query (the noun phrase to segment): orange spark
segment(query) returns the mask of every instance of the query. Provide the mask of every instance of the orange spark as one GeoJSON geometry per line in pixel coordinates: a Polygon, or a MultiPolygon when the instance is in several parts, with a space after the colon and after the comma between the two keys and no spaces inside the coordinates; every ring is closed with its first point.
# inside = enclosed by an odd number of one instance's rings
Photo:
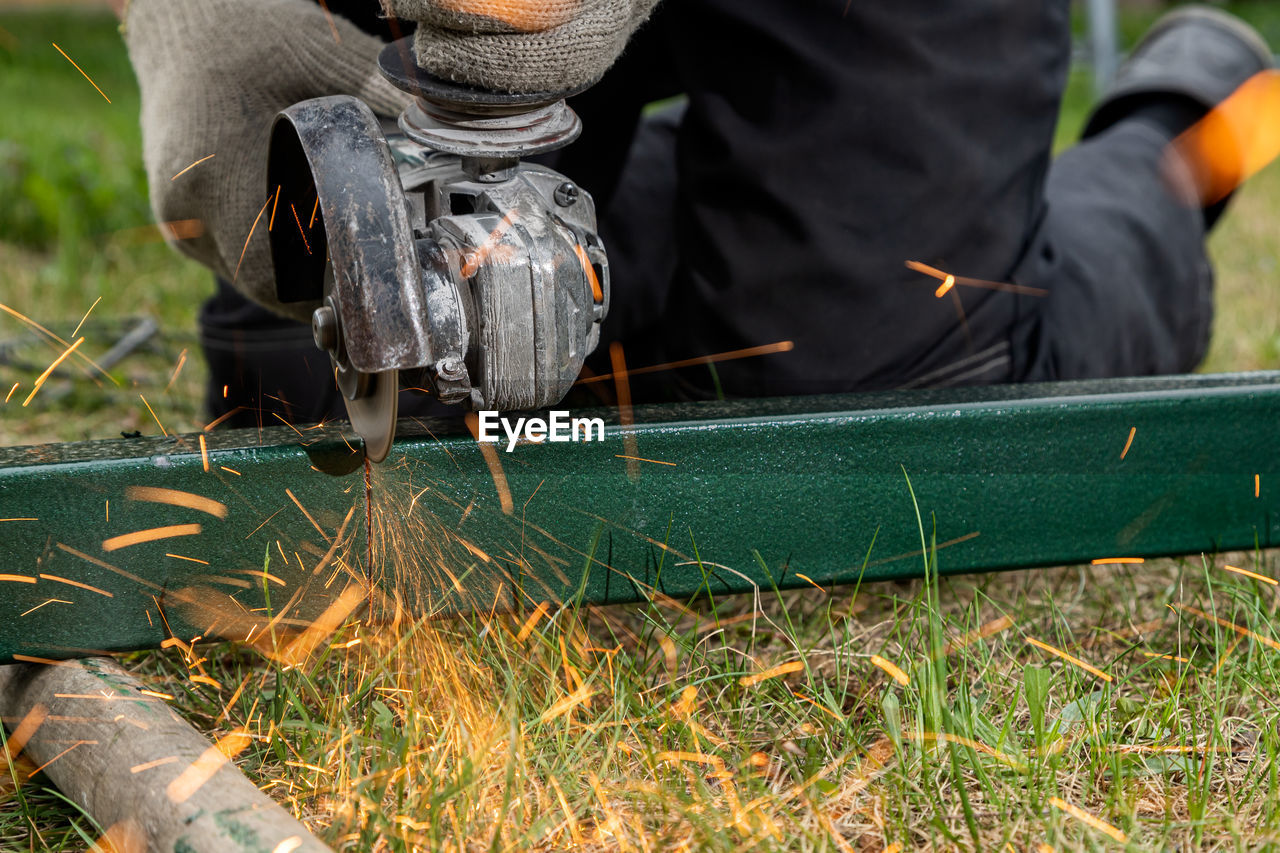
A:
{"type": "Polygon", "coordinates": [[[7,404],[14,393],[20,385],[20,382],[15,382],[6,396],[4,400],[7,404]]]}
{"type": "Polygon", "coordinates": [[[166,526],[138,531],[109,538],[103,541],[102,546],[103,550],[109,552],[136,545],[168,538],[201,534],[202,529],[201,525],[197,523],[166,526]]]}
{"type": "Polygon", "coordinates": [[[473,412],[468,412],[465,416],[465,421],[475,440],[489,469],[497,491],[503,513],[509,515],[513,514],[514,504],[504,471],[495,446],[491,443],[479,441],[479,429],[478,416],[473,412]]]}
{"type": "Polygon", "coordinates": [[[55,43],[52,43],[52,46],[85,77],[98,92],[101,95],[106,99],[108,103],[111,103],[110,99],[84,71],[55,43]]]}
{"type": "Polygon", "coordinates": [[[1049,798],[1050,804],[1059,809],[1066,812],[1087,825],[1109,836],[1118,842],[1123,844],[1128,842],[1127,835],[1119,829],[1084,810],[1055,796],[1049,798]]]}
{"type": "MultiPolygon", "coordinates": [[[[209,432],[222,423],[245,409],[245,407],[241,406],[233,409],[225,413],[203,427],[202,431],[209,432]]],[[[223,394],[225,399],[227,389],[224,385],[223,394]]]]}
{"type": "Polygon", "coordinates": [[[1037,296],[1047,296],[1048,292],[1046,289],[980,279],[950,274],[924,263],[909,260],[905,262],[905,266],[912,270],[934,278],[944,283],[935,292],[935,296],[940,297],[946,294],[955,284],[986,289],[1037,296]]]}
{"type": "Polygon", "coordinates": [[[534,611],[522,626],[516,637],[516,643],[523,643],[532,632],[540,619],[545,615],[549,608],[550,604],[547,600],[538,604],[534,611]]]}
{"type": "Polygon", "coordinates": [[[166,393],[171,388],[181,372],[185,364],[188,350],[184,348],[181,352],[177,364],[165,389],[166,393]]]}
{"type": "Polygon", "coordinates": [[[85,313],[82,318],[73,331],[71,337],[75,338],[81,328],[86,321],[89,315],[99,302],[100,302],[103,297],[99,296],[85,313]]]}
{"type": "Polygon", "coordinates": [[[1265,583],[1275,586],[1280,584],[1277,580],[1248,570],[1228,565],[1223,565],[1224,570],[1246,576],[1265,583]]]}
{"type": "Polygon", "coordinates": [[[279,660],[287,665],[301,664],[310,654],[313,649],[328,638],[366,598],[368,590],[362,584],[350,583],[338,596],[313,622],[278,655],[279,660]]]}
{"type": "MultiPolygon", "coordinates": [[[[238,278],[238,274],[250,242],[262,215],[266,212],[267,206],[271,204],[272,199],[269,197],[264,203],[253,223],[246,239],[235,271],[233,275],[233,284],[238,278]]],[[[225,396],[225,387],[224,389],[224,398],[225,396]]],[[[206,430],[210,428],[206,426],[206,430]]]]}
{"type": "Polygon", "coordinates": [[[318,211],[318,193],[316,200],[313,206],[313,210],[311,214],[308,226],[308,229],[314,227],[314,223],[316,215],[318,211]]]}
{"type": "Polygon", "coordinates": [[[190,509],[212,515],[220,519],[225,519],[229,513],[227,507],[220,502],[188,492],[158,487],[131,486],[124,490],[125,496],[130,500],[165,504],[190,509]]]}
{"type": "Polygon", "coordinates": [[[282,185],[277,185],[272,206],[271,214],[269,218],[268,229],[269,232],[273,230],[274,222],[278,205],[279,198],[282,187],[282,185]]]}
{"type": "Polygon", "coordinates": [[[800,661],[791,661],[765,670],[757,674],[742,676],[739,680],[740,685],[744,687],[750,687],[761,682],[802,670],[804,669],[804,663],[800,661]]]}
{"type": "Polygon", "coordinates": [[[166,792],[171,802],[181,804],[187,800],[228,762],[251,744],[252,738],[245,727],[234,730],[221,738],[213,745],[208,748],[187,768],[167,785],[166,792]]]}
{"type": "Polygon", "coordinates": [[[290,490],[286,487],[285,491],[287,495],[299,509],[306,518],[327,542],[329,537],[320,526],[318,523],[290,490]]]}
{"type": "Polygon", "coordinates": [[[40,520],[35,517],[15,517],[13,518],[0,518],[0,522],[32,522],[40,520]]]}
{"type": "Polygon", "coordinates": [[[72,602],[67,601],[54,598],[51,598],[35,606],[20,614],[20,616],[25,616],[32,612],[41,608],[48,604],[55,603],[71,604],[72,602]]]}
{"type": "MultiPolygon", "coordinates": [[[[140,694],[163,700],[170,701],[174,700],[176,697],[170,694],[165,693],[148,689],[140,689],[136,692],[140,694]]],[[[121,699],[126,697],[117,697],[121,699]]]]}
{"type": "Polygon", "coordinates": [[[37,583],[37,579],[29,576],[14,574],[0,574],[0,582],[18,582],[34,584],[37,583]]]}
{"type": "MultiPolygon", "coordinates": [[[[794,349],[794,343],[790,341],[781,341],[776,343],[730,351],[628,370],[628,376],[640,375],[667,370],[673,370],[693,366],[703,365],[790,351],[794,349]]],[[[590,384],[614,379],[614,375],[610,373],[587,377],[579,379],[576,384],[590,384]]]]}
{"type": "Polygon", "coordinates": [[[1144,558],[1130,557],[1109,557],[1107,558],[1098,558],[1091,561],[1091,565],[1122,564],[1140,564],[1144,563],[1144,558]]]}
{"type": "Polygon", "coordinates": [[[333,37],[336,44],[341,45],[341,38],[332,15],[329,10],[325,0],[318,0],[327,20],[333,37]]]}
{"type": "Polygon", "coordinates": [[[115,595],[108,591],[80,582],[44,573],[42,573],[38,576],[42,579],[60,583],[79,588],[99,594],[105,597],[111,598],[115,595]]]}
{"type": "Polygon", "coordinates": [[[196,558],[170,553],[166,553],[165,556],[171,558],[192,562],[207,566],[210,565],[208,561],[196,558]]]}
{"type": "Polygon", "coordinates": [[[539,722],[544,723],[569,713],[582,704],[589,701],[596,691],[585,685],[580,687],[571,694],[561,699],[555,703],[539,717],[539,722]]]}
{"type": "Polygon", "coordinates": [[[223,470],[236,476],[242,476],[241,473],[233,469],[229,468],[225,466],[218,466],[223,470]]]}
{"type": "Polygon", "coordinates": [[[33,770],[28,775],[28,779],[33,778],[42,771],[66,754],[81,745],[90,744],[96,744],[96,741],[79,740],[56,755],[51,759],[33,770]]]}
{"type": "Polygon", "coordinates": [[[55,546],[65,552],[140,584],[158,590],[163,590],[160,586],[146,579],[130,573],[104,561],[79,551],[59,541],[55,546]]]}
{"type": "Polygon", "coordinates": [[[1255,473],[1254,478],[1254,494],[1255,498],[1260,498],[1260,475],[1255,473]]]}
{"type": "Polygon", "coordinates": [[[163,435],[167,437],[168,434],[152,408],[146,400],[144,396],[140,394],[140,398],[159,427],[163,435]]]}
{"type": "Polygon", "coordinates": [[[910,683],[910,678],[903,670],[891,662],[877,654],[873,654],[870,659],[871,663],[884,671],[899,684],[905,686],[910,683]]]}
{"type": "Polygon", "coordinates": [[[1190,663],[1190,659],[1169,654],[1157,653],[1147,651],[1143,651],[1143,655],[1149,658],[1155,658],[1168,660],[1181,663],[1190,663]]]}
{"type": "Polygon", "coordinates": [[[616,458],[628,459],[637,461],[670,466],[675,467],[678,463],[669,462],[638,457],[628,456],[621,454],[615,454],[616,458]]]}
{"type": "Polygon", "coordinates": [[[627,472],[629,480],[636,482],[640,476],[637,439],[633,430],[634,424],[634,413],[632,408],[629,381],[622,344],[618,341],[612,341],[609,350],[618,404],[619,418],[623,431],[623,439],[627,462],[627,472]]]}
{"type": "Polygon", "coordinates": [[[199,433],[198,436],[198,443],[201,451],[203,472],[210,472],[210,466],[206,439],[203,433],[199,433]]]}
{"type": "Polygon", "coordinates": [[[174,755],[135,765],[130,768],[130,772],[134,774],[179,761],[178,756],[174,755]]]}
{"type": "Polygon", "coordinates": [[[965,633],[948,642],[943,654],[949,655],[975,642],[1006,630],[1015,624],[1013,619],[1006,615],[985,624],[976,629],[965,633]]]}
{"type": "Polygon", "coordinates": [[[1067,661],[1090,673],[1104,681],[1109,683],[1113,680],[1111,676],[1084,661],[1048,644],[1033,638],[1027,637],[1027,642],[1067,661]]]}
{"type": "Polygon", "coordinates": [[[811,585],[817,589],[825,591],[821,585],[820,585],[807,575],[799,572],[794,572],[795,576],[811,585]]]}
{"type": "Polygon", "coordinates": [[[31,392],[21,405],[26,408],[36,394],[55,369],[73,352],[74,352],[86,338],[82,337],[78,339],[59,355],[49,367],[38,377],[31,392]]]}
{"type": "Polygon", "coordinates": [[[1120,455],[1120,459],[1123,460],[1127,454],[1132,444],[1136,431],[1136,426],[1130,429],[1128,437],[1120,455]]]}
{"type": "Polygon", "coordinates": [[[172,182],[197,166],[213,158],[216,154],[210,154],[194,162],[180,171],[171,178],[172,182]]]}
{"type": "Polygon", "coordinates": [[[48,711],[45,705],[37,703],[27,712],[17,726],[10,737],[5,743],[5,751],[10,758],[16,758],[22,751],[48,715],[48,711]]]}
{"type": "Polygon", "coordinates": [[[1280,153],[1280,71],[1268,70],[1255,75],[1170,144],[1165,157],[1166,174],[1174,176],[1190,172],[1199,196],[1195,203],[1199,206],[1208,206],[1222,200],[1248,178],[1260,171],[1280,153]]]}
{"type": "MultiPolygon", "coordinates": [[[[71,344],[42,325],[7,305],[0,303],[0,310],[10,315],[22,323],[46,336],[52,341],[63,347],[69,347],[71,344]]],[[[108,373],[91,359],[81,353],[77,353],[78,357],[96,369],[100,373],[117,385],[120,385],[120,381],[108,373]]]]}
{"type": "Polygon", "coordinates": [[[309,244],[306,237],[305,231],[301,225],[300,220],[297,213],[296,208],[292,202],[290,202],[290,207],[298,227],[299,232],[302,237],[307,254],[310,255],[311,251],[309,244]]]}
{"type": "Polygon", "coordinates": [[[1242,636],[1250,637],[1275,650],[1280,651],[1280,643],[1215,615],[1210,614],[1188,605],[1182,604],[1170,605],[1176,609],[1184,610],[1208,620],[1213,621],[1222,626],[1233,630],[1242,636]]]}

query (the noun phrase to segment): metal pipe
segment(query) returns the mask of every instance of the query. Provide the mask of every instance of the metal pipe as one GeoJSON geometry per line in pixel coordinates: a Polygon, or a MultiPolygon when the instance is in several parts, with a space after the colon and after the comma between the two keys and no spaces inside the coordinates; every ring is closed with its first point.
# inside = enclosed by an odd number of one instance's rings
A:
{"type": "Polygon", "coordinates": [[[602,441],[481,447],[458,423],[404,424],[391,456],[365,480],[361,457],[335,428],[230,432],[208,436],[204,455],[195,436],[0,450],[0,517],[33,520],[0,522],[0,662],[18,656],[53,658],[155,646],[168,637],[245,639],[305,627],[354,584],[374,583],[373,607],[439,613],[525,606],[547,599],[611,604],[658,593],[676,597],[918,576],[923,570],[922,537],[943,574],[1280,545],[1280,456],[1273,451],[1280,410],[1280,373],[1254,373],[643,407],[635,408],[635,426],[608,425],[602,441]]]}

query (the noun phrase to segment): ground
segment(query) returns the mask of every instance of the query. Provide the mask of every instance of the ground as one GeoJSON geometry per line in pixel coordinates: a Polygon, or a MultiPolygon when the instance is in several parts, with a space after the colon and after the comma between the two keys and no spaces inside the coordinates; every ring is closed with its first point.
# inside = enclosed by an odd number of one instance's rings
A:
{"type": "MultiPolygon", "coordinates": [[[[285,668],[255,649],[228,645],[201,649],[198,663],[178,649],[130,656],[126,664],[173,698],[176,709],[213,737],[242,726],[255,737],[236,763],[335,846],[356,849],[955,849],[1251,849],[1280,845],[1280,738],[1277,679],[1275,555],[1266,552],[951,578],[682,603],[673,602],[417,625],[391,635],[352,623],[308,666],[285,668]]],[[[0,409],[0,446],[199,429],[203,369],[194,335],[196,306],[210,288],[208,274],[168,250],[151,227],[139,150],[137,90],[110,17],[91,11],[0,11],[0,302],[100,357],[149,317],[158,327],[98,380],[78,367],[56,375],[23,407],[33,381],[53,357],[14,314],[0,313],[0,397],[20,383],[0,409]],[[51,45],[56,42],[103,89],[101,96],[51,45]]],[[[1280,291],[1276,279],[1280,170],[1273,167],[1244,188],[1211,242],[1219,280],[1218,312],[1206,371],[1280,369],[1280,291]]],[[[0,850],[78,850],[99,834],[88,819],[27,775],[21,761],[0,775],[0,850]]],[[[1089,104],[1087,74],[1074,75],[1059,135],[1061,145],[1075,137],[1089,104]]],[[[1280,45],[1280,8],[1257,2],[1233,5],[1280,45]]],[[[1122,21],[1130,44],[1155,12],[1138,10],[1122,21]]]]}

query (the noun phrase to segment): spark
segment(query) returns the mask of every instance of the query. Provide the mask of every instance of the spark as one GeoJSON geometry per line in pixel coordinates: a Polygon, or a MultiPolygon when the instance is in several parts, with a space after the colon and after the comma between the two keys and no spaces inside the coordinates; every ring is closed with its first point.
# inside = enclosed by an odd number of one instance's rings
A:
{"type": "Polygon", "coordinates": [[[547,600],[539,603],[537,607],[522,626],[516,637],[516,643],[523,643],[533,631],[537,623],[548,611],[550,604],[547,600]]]}
{"type": "Polygon", "coordinates": [[[158,585],[138,576],[125,571],[117,567],[97,558],[79,551],[59,541],[55,546],[65,552],[120,575],[141,585],[158,590],[163,589],[158,585]]]}
{"type": "Polygon", "coordinates": [[[202,528],[199,523],[189,524],[173,525],[137,531],[106,539],[102,544],[103,551],[110,552],[135,545],[169,538],[201,534],[202,528]]]}
{"type": "Polygon", "coordinates": [[[817,589],[825,591],[824,588],[807,575],[799,572],[794,572],[796,577],[808,583],[817,589]]]}
{"type": "Polygon", "coordinates": [[[285,491],[287,495],[299,509],[306,518],[326,541],[331,541],[330,538],[292,492],[288,487],[285,491]]]}
{"type": "Polygon", "coordinates": [[[368,590],[362,583],[349,583],[333,602],[296,638],[279,654],[279,658],[283,663],[291,665],[301,664],[316,646],[327,639],[347,618],[353,611],[365,601],[368,590]]]}
{"type": "Polygon", "coordinates": [[[1113,680],[1111,676],[1084,661],[1048,644],[1027,636],[1027,642],[1085,670],[1104,681],[1109,683],[1113,680]]]}
{"type": "Polygon", "coordinates": [[[200,433],[198,436],[198,442],[201,452],[203,471],[207,473],[210,471],[210,467],[207,444],[204,434],[200,433]]]}
{"type": "Polygon", "coordinates": [[[221,470],[223,470],[236,476],[243,476],[240,472],[225,466],[219,466],[221,470]]]}
{"type": "Polygon", "coordinates": [[[1091,561],[1091,565],[1126,564],[1140,564],[1144,563],[1144,558],[1134,557],[1109,557],[1107,558],[1098,558],[1091,561]]]}
{"type": "MultiPolygon", "coordinates": [[[[240,412],[245,410],[245,407],[239,406],[223,414],[202,428],[204,432],[209,432],[219,425],[240,412]]],[[[224,386],[224,399],[226,395],[226,386],[224,386]]]]}
{"type": "Polygon", "coordinates": [[[575,253],[587,277],[592,290],[593,300],[597,303],[603,303],[604,299],[603,291],[594,268],[584,248],[579,244],[575,243],[574,247],[575,253]]]}
{"type": "Polygon", "coordinates": [[[208,685],[220,690],[222,689],[222,685],[216,680],[208,676],[197,674],[189,675],[188,680],[193,683],[204,684],[208,685]]]}
{"type": "Polygon", "coordinates": [[[81,740],[74,743],[56,755],[51,759],[33,770],[28,775],[28,779],[34,778],[39,773],[51,765],[60,758],[81,745],[93,745],[98,743],[97,741],[81,740]]]}
{"type": "Polygon", "coordinates": [[[7,404],[12,396],[16,391],[20,385],[20,382],[15,382],[3,401],[7,404]]]}
{"type": "Polygon", "coordinates": [[[341,38],[332,15],[329,10],[325,0],[319,0],[319,3],[324,12],[332,34],[336,44],[341,45],[341,38]]]}
{"type": "Polygon", "coordinates": [[[40,579],[61,583],[86,590],[110,598],[114,597],[113,593],[88,584],[45,573],[39,575],[40,579]]]}
{"type": "Polygon", "coordinates": [[[1128,437],[1120,455],[1120,459],[1123,460],[1127,454],[1132,444],[1136,431],[1136,426],[1130,429],[1128,437]]]}
{"type": "Polygon", "coordinates": [[[1275,586],[1280,584],[1277,580],[1248,570],[1229,565],[1223,565],[1224,570],[1246,576],[1265,583],[1275,586]]]}
{"type": "Polygon", "coordinates": [[[18,582],[34,584],[37,583],[36,578],[28,576],[15,574],[0,574],[0,582],[18,582]]]}
{"type": "Polygon", "coordinates": [[[970,748],[994,758],[1008,766],[1023,770],[1027,769],[1025,765],[1013,758],[979,741],[951,733],[946,733],[903,731],[904,739],[940,743],[953,743],[970,748]]]}
{"type": "Polygon", "coordinates": [[[1250,637],[1271,648],[1280,651],[1280,642],[1261,635],[1244,627],[1205,612],[1186,604],[1169,605],[1175,609],[1181,609],[1233,630],[1242,636],[1250,637]]]}
{"type": "Polygon", "coordinates": [[[175,181],[179,177],[180,177],[197,166],[213,158],[216,154],[211,154],[195,161],[180,171],[171,178],[171,181],[175,181]]]}
{"type": "MultiPolygon", "coordinates": [[[[244,259],[249,244],[256,229],[257,224],[271,202],[270,196],[264,203],[253,223],[246,239],[235,271],[233,275],[233,284],[238,278],[238,274],[244,259]]],[[[224,398],[226,389],[224,385],[224,398]]],[[[211,429],[211,426],[205,429],[211,429]]]]}
{"type": "Polygon", "coordinates": [[[25,616],[32,612],[41,608],[48,604],[55,603],[71,604],[72,602],[67,601],[54,598],[51,598],[40,604],[35,606],[20,614],[20,616],[25,616]]]}
{"type": "Polygon", "coordinates": [[[305,231],[301,225],[300,219],[297,213],[296,208],[291,201],[290,207],[298,227],[301,236],[304,242],[304,246],[308,255],[312,253],[306,237],[305,231]]]}
{"type": "Polygon", "coordinates": [[[750,687],[761,682],[803,670],[805,664],[800,661],[791,661],[765,670],[756,674],[742,676],[739,680],[739,684],[744,687],[750,687]]]}
{"type": "Polygon", "coordinates": [[[319,198],[317,192],[317,197],[315,202],[313,206],[313,210],[311,214],[309,222],[308,229],[314,228],[314,223],[318,209],[319,198]]]}
{"type": "Polygon", "coordinates": [[[83,75],[103,97],[110,104],[110,99],[86,73],[55,43],[51,43],[54,48],[83,75]]]}
{"type": "Polygon", "coordinates": [[[178,756],[174,755],[135,765],[129,769],[131,773],[136,774],[151,769],[179,761],[178,756]]]}
{"type": "Polygon", "coordinates": [[[1149,658],[1163,659],[1181,663],[1190,663],[1190,659],[1169,654],[1158,653],[1147,651],[1143,651],[1143,655],[1149,658]]]}
{"type": "Polygon", "coordinates": [[[140,398],[155,421],[161,430],[162,434],[167,438],[168,434],[158,417],[143,395],[139,394],[140,398]]]}
{"type": "MultiPolygon", "coordinates": [[[[670,362],[638,368],[628,369],[628,375],[633,376],[693,366],[703,365],[790,351],[794,350],[794,342],[788,340],[774,343],[670,362]]],[[[613,379],[614,375],[609,373],[579,379],[576,384],[584,385],[613,379]]]]}
{"type": "Polygon", "coordinates": [[[49,714],[47,708],[43,703],[34,704],[14,729],[12,734],[5,744],[5,751],[10,758],[16,758],[22,751],[49,714]]]}
{"type": "Polygon", "coordinates": [[[0,518],[0,522],[32,522],[40,520],[35,517],[14,517],[12,518],[0,518]]]}
{"type": "MultiPolygon", "coordinates": [[[[29,327],[43,334],[51,340],[63,347],[72,346],[68,342],[37,322],[7,305],[0,303],[0,311],[3,311],[29,327]]],[[[79,357],[117,385],[121,382],[106,371],[94,361],[81,353],[76,353],[79,357]]]]}
{"type": "Polygon", "coordinates": [[[78,339],[59,355],[49,367],[38,377],[31,392],[22,404],[25,409],[54,370],[73,352],[74,352],[86,338],[82,337],[78,339]]]}
{"type": "Polygon", "coordinates": [[[1006,615],[985,624],[950,641],[944,650],[944,655],[949,655],[966,647],[974,642],[1004,631],[1011,627],[1015,624],[1014,620],[1006,615]]]}
{"type": "Polygon", "coordinates": [[[219,739],[216,744],[210,746],[188,767],[168,784],[166,792],[171,802],[178,804],[185,802],[217,772],[224,765],[250,745],[252,738],[245,727],[236,729],[219,739]]]}
{"type": "Polygon", "coordinates": [[[580,705],[590,700],[596,691],[588,686],[583,685],[569,695],[556,702],[539,717],[539,722],[545,723],[551,720],[570,713],[580,705]]]}
{"type": "Polygon", "coordinates": [[[90,314],[96,306],[101,301],[102,297],[100,295],[85,313],[82,318],[73,331],[71,337],[75,338],[78,333],[90,314]]]}
{"type": "Polygon", "coordinates": [[[178,377],[184,367],[187,356],[188,350],[184,348],[181,352],[176,366],[166,387],[164,391],[168,392],[178,377]]]}
{"type": "Polygon", "coordinates": [[[632,407],[629,380],[622,344],[618,341],[612,341],[609,350],[618,404],[619,418],[622,427],[624,448],[626,452],[628,479],[635,483],[640,477],[637,437],[634,432],[634,413],[632,407]]]}
{"type": "Polygon", "coordinates": [[[1048,296],[1048,290],[1039,288],[953,275],[926,264],[916,261],[906,261],[905,266],[912,270],[934,278],[944,283],[935,292],[935,296],[940,297],[946,294],[956,284],[978,288],[1037,296],[1048,296]]]}
{"type": "Polygon", "coordinates": [[[884,671],[899,684],[905,686],[910,684],[910,677],[900,668],[891,662],[877,654],[873,654],[870,659],[871,663],[884,671]]]}
{"type": "Polygon", "coordinates": [[[628,456],[620,454],[615,454],[615,458],[619,458],[670,466],[675,467],[677,463],[663,461],[638,457],[628,456]]]}
{"type": "Polygon", "coordinates": [[[468,412],[465,417],[465,421],[472,434],[489,469],[499,496],[500,505],[504,514],[509,515],[513,514],[514,504],[504,471],[496,449],[493,444],[479,441],[479,433],[478,416],[473,412],[468,412]]]}
{"type": "Polygon", "coordinates": [[[167,701],[172,701],[177,697],[163,692],[146,689],[140,689],[136,692],[140,694],[167,701]]]}
{"type": "Polygon", "coordinates": [[[1260,475],[1255,473],[1254,478],[1254,495],[1255,499],[1260,497],[1260,475]]]}
{"type": "Polygon", "coordinates": [[[208,566],[210,565],[208,561],[196,558],[181,555],[172,553],[166,553],[165,556],[172,558],[196,563],[208,566]]]}
{"type": "Polygon", "coordinates": [[[1087,825],[1109,836],[1118,842],[1123,844],[1128,842],[1126,834],[1116,827],[1082,809],[1055,796],[1049,798],[1050,804],[1059,809],[1066,812],[1087,825]]]}
{"type": "Polygon", "coordinates": [[[224,520],[228,514],[228,508],[221,502],[188,492],[165,488],[156,487],[130,486],[125,489],[125,495],[128,499],[145,502],[160,503],[190,509],[211,515],[224,520]]]}
{"type": "Polygon", "coordinates": [[[271,214],[269,218],[268,229],[269,232],[273,230],[274,222],[278,205],[279,198],[282,186],[278,184],[274,196],[272,204],[271,214]]]}

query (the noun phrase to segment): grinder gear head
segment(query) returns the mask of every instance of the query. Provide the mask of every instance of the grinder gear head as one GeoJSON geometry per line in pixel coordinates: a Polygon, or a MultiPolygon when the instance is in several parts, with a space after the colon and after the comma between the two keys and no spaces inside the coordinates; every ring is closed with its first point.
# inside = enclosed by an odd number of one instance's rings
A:
{"type": "Polygon", "coordinates": [[[283,303],[314,303],[313,330],[317,346],[329,353],[350,418],[372,461],[385,459],[394,436],[398,394],[402,384],[473,409],[527,409],[555,405],[569,392],[587,355],[596,347],[609,299],[608,265],[591,196],[553,169],[521,162],[519,158],[565,145],[577,136],[581,125],[559,92],[519,95],[487,92],[434,79],[413,65],[407,41],[389,44],[379,61],[386,78],[416,97],[400,118],[400,131],[387,138],[375,114],[360,100],[344,96],[309,99],[279,113],[273,126],[268,165],[269,190],[275,197],[270,239],[278,299],[283,303]]]}

